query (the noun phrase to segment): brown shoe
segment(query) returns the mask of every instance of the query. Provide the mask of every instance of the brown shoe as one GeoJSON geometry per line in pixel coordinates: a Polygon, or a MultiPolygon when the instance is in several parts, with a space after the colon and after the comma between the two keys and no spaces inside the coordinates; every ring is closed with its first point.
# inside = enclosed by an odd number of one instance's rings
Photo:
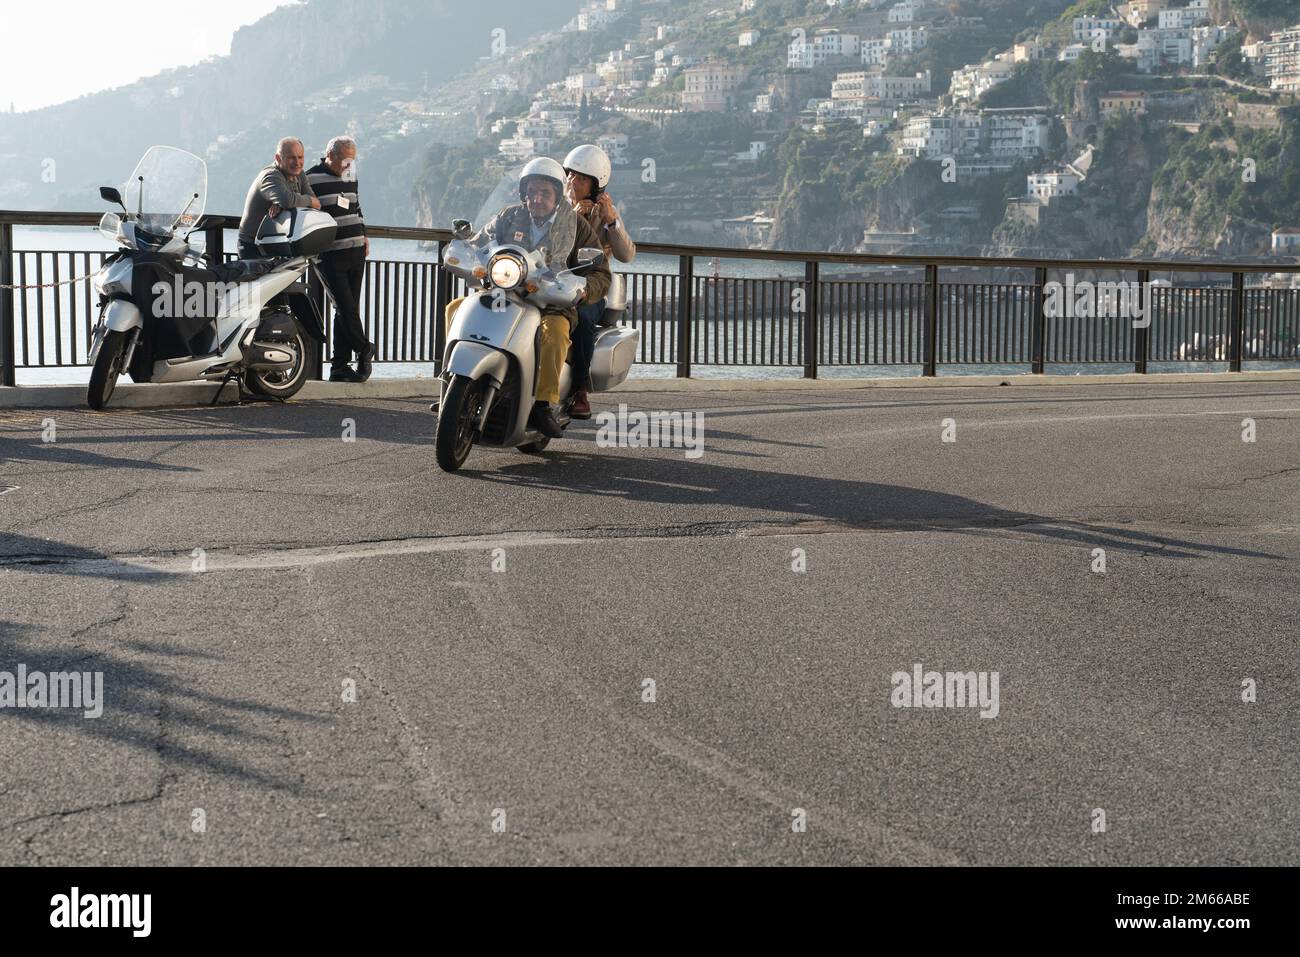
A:
{"type": "Polygon", "coordinates": [[[580,389],[575,394],[569,413],[572,419],[591,419],[591,409],[588,398],[588,393],[586,389],[580,389]]]}

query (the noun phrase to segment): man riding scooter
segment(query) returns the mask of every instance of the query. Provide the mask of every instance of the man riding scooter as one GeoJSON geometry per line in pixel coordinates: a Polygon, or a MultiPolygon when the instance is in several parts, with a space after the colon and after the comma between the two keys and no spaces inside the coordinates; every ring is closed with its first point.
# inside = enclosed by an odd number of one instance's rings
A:
{"type": "MultiPolygon", "coordinates": [[[[518,179],[520,203],[505,208],[470,241],[479,246],[494,242],[514,244],[529,251],[544,250],[548,268],[558,271],[578,267],[578,249],[602,245],[595,231],[564,199],[565,173],[560,164],[550,158],[537,158],[525,165],[518,179]]],[[[542,314],[535,403],[528,423],[550,438],[560,438],[564,433],[552,410],[561,400],[559,392],[561,375],[577,319],[577,309],[550,307],[542,314]]],[[[586,303],[596,303],[604,298],[612,280],[608,265],[602,263],[586,273],[586,303]]],[[[464,296],[449,303],[444,316],[448,329],[463,300],[464,296]]]]}

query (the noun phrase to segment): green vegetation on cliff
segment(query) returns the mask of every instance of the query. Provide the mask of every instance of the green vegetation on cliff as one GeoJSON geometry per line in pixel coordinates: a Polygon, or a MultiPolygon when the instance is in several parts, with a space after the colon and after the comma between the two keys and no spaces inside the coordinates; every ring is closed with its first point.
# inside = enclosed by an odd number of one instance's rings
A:
{"type": "Polygon", "coordinates": [[[1183,212],[1197,230],[1211,236],[1221,230],[1229,219],[1250,220],[1275,228],[1300,224],[1300,110],[1286,111],[1282,131],[1248,129],[1234,126],[1231,119],[1205,127],[1194,136],[1172,130],[1167,134],[1172,141],[1167,160],[1154,179],[1163,205],[1183,212]]]}

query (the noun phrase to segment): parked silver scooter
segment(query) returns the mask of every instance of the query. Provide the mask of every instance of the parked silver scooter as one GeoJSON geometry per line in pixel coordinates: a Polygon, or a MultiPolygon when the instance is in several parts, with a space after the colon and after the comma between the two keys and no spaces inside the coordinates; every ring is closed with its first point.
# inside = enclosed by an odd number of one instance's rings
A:
{"type": "Polygon", "coordinates": [[[332,242],[337,227],[331,215],[312,210],[287,210],[262,222],[256,244],[268,258],[214,264],[199,259],[190,248],[187,234],[200,228],[207,189],[207,165],[196,155],[172,147],[154,146],[141,159],[125,189],[101,188],[101,197],[123,208],[102,217],[99,231],[119,247],[93,279],[100,310],[87,352],[91,371],[87,403],[95,410],[107,406],[120,374],[129,373],[135,382],[239,381],[250,393],[283,400],[299,392],[307,377],[307,334],[323,342],[320,320],[307,297],[303,279],[315,256],[332,242]]]}
{"type": "MultiPolygon", "coordinates": [[[[551,440],[529,425],[538,367],[538,336],[544,307],[571,308],[581,301],[586,287],[584,275],[603,261],[602,249],[581,248],[577,268],[555,272],[547,266],[543,253],[500,242],[479,248],[470,243],[471,227],[466,220],[453,223],[453,240],[444,251],[443,266],[482,291],[468,295],[451,321],[441,377],[435,450],[439,467],[450,472],[461,467],[475,444],[517,448],[530,454],[543,451],[551,440]]],[[[597,335],[591,373],[594,392],[609,390],[624,381],[635,357],[640,331],[610,324],[608,317],[597,335]]],[[[556,417],[562,428],[569,424],[572,399],[571,367],[566,361],[560,381],[561,408],[556,417]]]]}

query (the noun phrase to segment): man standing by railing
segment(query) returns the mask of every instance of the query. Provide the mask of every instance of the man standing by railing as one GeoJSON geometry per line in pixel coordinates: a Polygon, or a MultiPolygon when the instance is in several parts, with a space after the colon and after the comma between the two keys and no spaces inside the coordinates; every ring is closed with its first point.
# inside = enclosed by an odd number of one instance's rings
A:
{"type": "Polygon", "coordinates": [[[313,195],[304,175],[305,153],[303,143],[294,137],[285,137],[279,141],[273,163],[260,171],[248,190],[238,233],[239,255],[241,259],[263,258],[256,246],[256,237],[259,226],[268,213],[274,216],[283,208],[322,208],[319,200],[313,195]]]}
{"type": "Polygon", "coordinates": [[[330,381],[366,382],[370,376],[376,348],[368,339],[360,316],[360,298],[369,246],[359,199],[359,189],[356,174],[356,142],[351,137],[338,136],[330,140],[322,161],[306,172],[306,181],[320,201],[324,210],[334,216],[337,226],[336,240],[320,257],[318,275],[328,287],[336,307],[334,334],[334,353],[331,362],[330,381]],[[357,365],[355,372],[347,364],[355,351],[357,365]]]}

